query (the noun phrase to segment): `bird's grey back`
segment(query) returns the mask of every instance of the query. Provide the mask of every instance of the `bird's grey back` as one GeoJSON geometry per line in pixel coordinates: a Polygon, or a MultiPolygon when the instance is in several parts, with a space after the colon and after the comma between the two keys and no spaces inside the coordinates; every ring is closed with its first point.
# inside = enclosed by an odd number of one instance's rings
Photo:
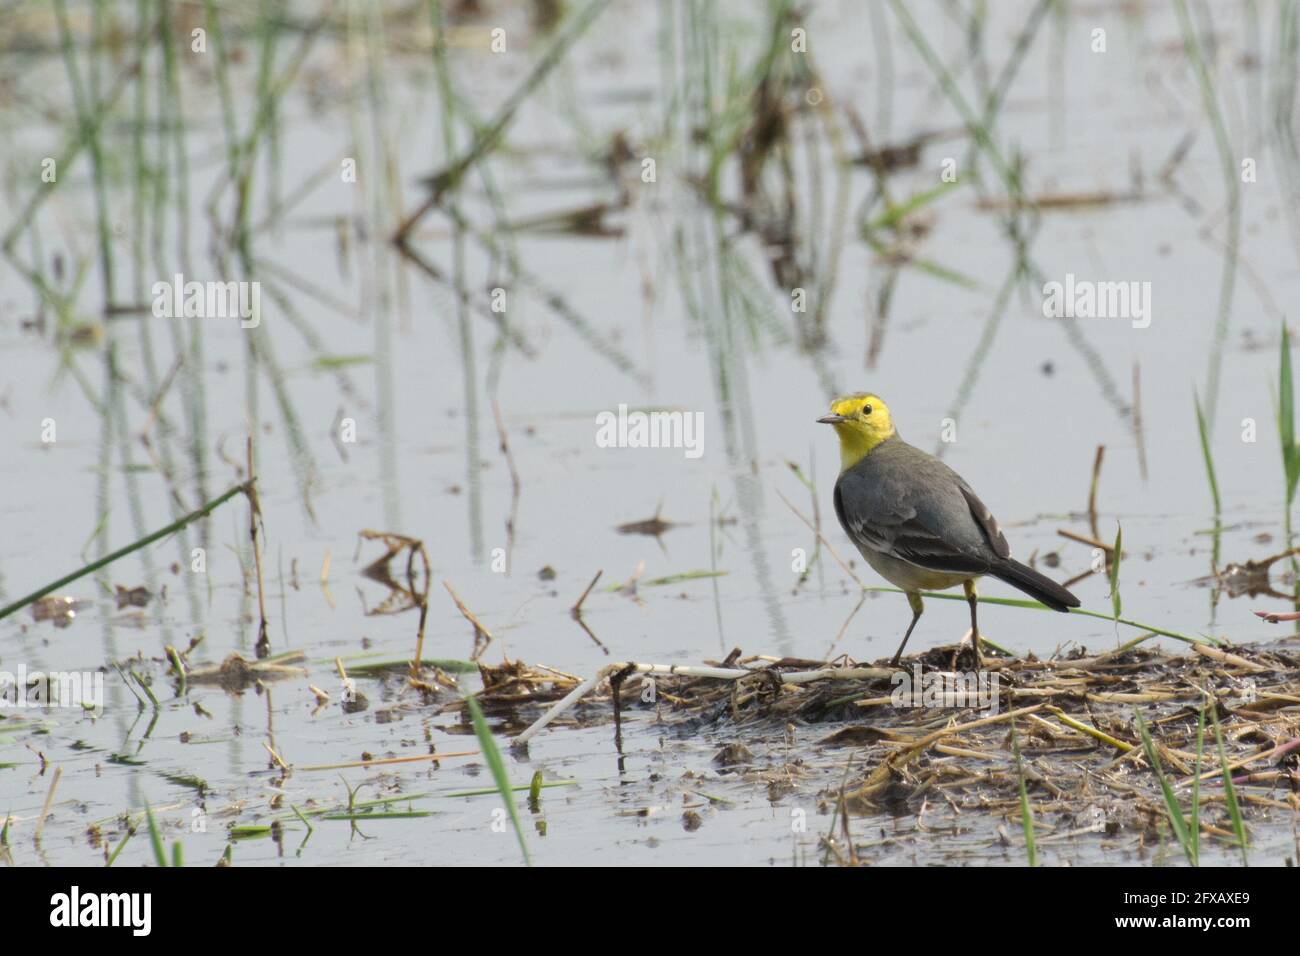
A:
{"type": "Polygon", "coordinates": [[[842,473],[837,483],[835,499],[841,521],[869,529],[868,535],[904,549],[914,548],[913,561],[932,568],[952,563],[931,552],[922,539],[927,534],[942,540],[951,557],[964,557],[953,570],[987,566],[1010,551],[992,515],[961,477],[943,462],[895,436],[882,442],[853,467],[842,473]]]}

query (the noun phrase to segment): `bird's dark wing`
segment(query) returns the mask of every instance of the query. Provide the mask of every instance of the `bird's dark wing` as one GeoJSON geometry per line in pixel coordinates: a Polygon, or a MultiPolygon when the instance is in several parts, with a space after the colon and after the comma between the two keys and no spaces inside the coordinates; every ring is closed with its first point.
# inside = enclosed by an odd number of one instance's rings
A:
{"type": "Polygon", "coordinates": [[[842,474],[836,484],[834,502],[839,521],[856,544],[930,570],[959,573],[984,574],[1010,550],[991,514],[958,475],[937,459],[897,439],[891,439],[867,455],[860,463],[842,474]]]}
{"type": "Polygon", "coordinates": [[[958,477],[959,489],[966,501],[973,516],[979,524],[984,533],[988,543],[998,557],[1007,558],[1011,555],[1009,545],[1001,531],[998,523],[990,511],[963,480],[958,477]]]}

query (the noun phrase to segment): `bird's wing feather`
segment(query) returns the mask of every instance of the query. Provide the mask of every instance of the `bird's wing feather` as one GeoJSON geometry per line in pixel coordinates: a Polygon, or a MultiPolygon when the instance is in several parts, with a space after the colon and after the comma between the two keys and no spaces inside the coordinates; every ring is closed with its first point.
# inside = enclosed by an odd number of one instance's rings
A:
{"type": "Polygon", "coordinates": [[[898,440],[883,444],[842,475],[836,485],[834,500],[838,518],[855,543],[929,570],[981,574],[1009,553],[1009,548],[990,512],[957,474],[938,460],[898,440]]]}
{"type": "Polygon", "coordinates": [[[968,505],[972,515],[976,519],[985,535],[986,539],[993,550],[1000,558],[1007,558],[1011,555],[1009,545],[1000,529],[998,523],[990,511],[963,480],[958,478],[959,488],[968,505]]]}

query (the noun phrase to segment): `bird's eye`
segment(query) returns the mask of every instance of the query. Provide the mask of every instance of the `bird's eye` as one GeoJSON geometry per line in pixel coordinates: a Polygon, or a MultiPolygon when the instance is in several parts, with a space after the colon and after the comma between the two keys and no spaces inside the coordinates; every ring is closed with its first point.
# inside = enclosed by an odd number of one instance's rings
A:
{"type": "Polygon", "coordinates": [[[862,416],[867,416],[871,414],[872,409],[871,405],[868,404],[863,406],[862,411],[862,416]]]}

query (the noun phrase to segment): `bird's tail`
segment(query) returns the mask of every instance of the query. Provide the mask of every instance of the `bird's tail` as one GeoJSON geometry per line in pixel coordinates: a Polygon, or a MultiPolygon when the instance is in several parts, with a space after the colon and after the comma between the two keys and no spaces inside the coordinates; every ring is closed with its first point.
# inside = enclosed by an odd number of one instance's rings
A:
{"type": "Polygon", "coordinates": [[[1055,611],[1066,612],[1069,608],[1081,606],[1079,599],[1063,586],[1031,568],[1012,559],[1006,559],[989,571],[993,576],[1019,589],[1055,611]]]}

